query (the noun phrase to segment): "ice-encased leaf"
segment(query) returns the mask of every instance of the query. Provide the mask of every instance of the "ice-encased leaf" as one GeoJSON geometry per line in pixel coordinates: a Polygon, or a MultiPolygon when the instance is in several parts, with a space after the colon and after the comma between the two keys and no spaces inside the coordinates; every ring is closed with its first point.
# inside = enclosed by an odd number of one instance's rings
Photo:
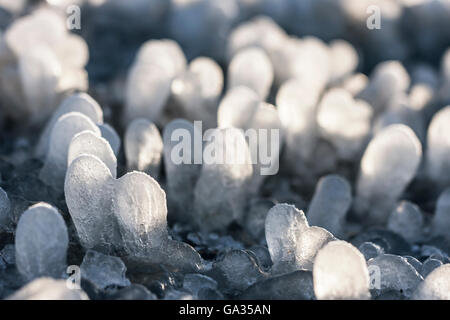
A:
{"type": "Polygon", "coordinates": [[[108,124],[104,123],[102,124],[98,124],[102,137],[106,139],[111,147],[116,157],[118,156],[121,145],[121,140],[118,134],[113,127],[108,124]]]}
{"type": "Polygon", "coordinates": [[[116,178],[117,160],[115,155],[110,145],[107,140],[97,135],[92,131],[87,130],[76,134],[73,138],[70,144],[68,152],[68,157],[67,162],[69,167],[72,161],[82,154],[90,154],[95,156],[99,158],[109,169],[113,178],[116,178]]]}
{"type": "Polygon", "coordinates": [[[389,229],[399,234],[404,238],[411,243],[413,243],[419,240],[422,234],[424,219],[420,208],[416,205],[408,201],[401,201],[392,213],[390,214],[387,226],[389,229]]]}
{"type": "Polygon", "coordinates": [[[89,281],[97,287],[102,290],[108,287],[112,286],[125,287],[130,285],[130,281],[127,279],[126,274],[127,269],[125,265],[119,257],[110,256],[91,250],[87,250],[80,267],[81,276],[89,281]]]}
{"type": "Polygon", "coordinates": [[[434,215],[432,219],[432,231],[433,235],[441,235],[447,238],[450,238],[449,232],[450,224],[450,188],[447,188],[442,192],[437,201],[436,207],[434,215]]]}
{"type": "Polygon", "coordinates": [[[43,276],[50,276],[58,279],[63,273],[66,266],[66,258],[68,246],[68,230],[62,217],[56,209],[47,203],[38,203],[27,210],[22,214],[17,227],[15,239],[16,265],[21,275],[28,281],[43,276]]]}
{"type": "Polygon", "coordinates": [[[168,239],[167,226],[167,215],[166,198],[164,192],[156,181],[145,173],[134,171],[123,176],[115,182],[114,207],[114,211],[117,218],[125,249],[130,255],[139,256],[145,256],[148,248],[156,248],[168,239]]]}
{"type": "Polygon", "coordinates": [[[426,277],[424,281],[419,284],[412,297],[413,299],[418,300],[450,300],[450,264],[445,264],[434,270],[426,277]]]}
{"type": "Polygon", "coordinates": [[[56,188],[62,187],[64,183],[64,178],[67,168],[68,150],[73,137],[78,133],[87,130],[91,131],[100,137],[100,131],[93,121],[84,115],[78,112],[70,112],[60,117],[56,122],[51,132],[48,152],[45,161],[44,165],[41,170],[39,177],[46,183],[56,188]]]}
{"type": "Polygon", "coordinates": [[[373,269],[375,266],[379,271],[380,288],[375,287],[372,291],[374,296],[375,297],[379,296],[388,291],[396,291],[408,298],[410,298],[413,292],[423,279],[421,276],[413,266],[407,262],[405,258],[399,256],[388,254],[382,254],[368,261],[369,268],[373,269]]]}
{"type": "Polygon", "coordinates": [[[48,151],[48,149],[50,142],[50,136],[55,124],[62,115],[72,112],[79,112],[85,115],[95,123],[99,124],[103,123],[103,111],[96,101],[86,93],[76,93],[69,96],[63,100],[57,109],[53,112],[42,133],[35,151],[36,156],[41,157],[45,156],[48,151]]]}
{"type": "Polygon", "coordinates": [[[65,184],[64,188],[66,203],[78,234],[81,244],[86,248],[90,249],[94,248],[101,251],[110,252],[113,248],[121,245],[121,239],[113,209],[114,187],[114,179],[108,167],[98,158],[92,155],[83,154],[73,160],[66,173],[65,184]]]}
{"type": "Polygon", "coordinates": [[[439,190],[450,185],[450,176],[449,172],[450,168],[450,150],[449,127],[448,125],[450,121],[450,106],[447,106],[434,115],[428,128],[427,135],[426,167],[427,174],[436,185],[436,188],[439,190]]]}
{"type": "Polygon", "coordinates": [[[313,274],[314,288],[315,294],[318,300],[335,299],[370,299],[369,286],[369,274],[364,257],[357,249],[350,244],[344,241],[334,241],[329,243],[319,251],[314,262],[313,274]]]}
{"type": "Polygon", "coordinates": [[[146,119],[139,118],[134,120],[129,124],[125,133],[124,142],[124,149],[127,162],[127,166],[129,170],[136,170],[143,171],[149,174],[154,178],[158,178],[160,170],[163,148],[163,142],[158,129],[153,123],[146,119]]]}
{"type": "Polygon", "coordinates": [[[319,127],[322,135],[334,145],[339,156],[345,159],[353,159],[361,150],[366,138],[370,132],[372,112],[372,108],[365,102],[361,100],[353,100],[351,94],[343,89],[330,89],[323,97],[318,108],[317,121],[319,127]]]}
{"type": "Polygon", "coordinates": [[[344,233],[344,227],[346,214],[350,207],[352,199],[351,187],[348,181],[343,177],[336,175],[328,175],[319,179],[315,192],[308,209],[307,216],[309,224],[313,226],[318,226],[324,228],[333,234],[338,237],[342,237],[344,233]]]}
{"type": "Polygon", "coordinates": [[[248,193],[248,185],[251,180],[253,173],[251,155],[243,133],[241,129],[231,128],[224,129],[212,129],[206,139],[206,143],[203,153],[203,163],[200,176],[195,187],[194,194],[195,221],[197,226],[203,230],[225,229],[232,221],[242,222],[244,215],[244,210],[248,193]]]}
{"type": "Polygon", "coordinates": [[[253,90],[261,100],[265,100],[269,93],[273,81],[274,75],[272,64],[266,53],[260,48],[251,47],[242,50],[235,55],[228,66],[228,88],[230,89],[239,86],[245,86],[253,90]]]}
{"type": "Polygon", "coordinates": [[[356,190],[355,208],[361,217],[364,217],[365,223],[381,224],[385,223],[397,200],[407,186],[415,176],[422,157],[422,149],[421,144],[412,130],[407,126],[399,124],[389,126],[381,131],[371,140],[362,157],[359,175],[356,190]]]}
{"type": "Polygon", "coordinates": [[[163,151],[164,155],[163,159],[165,168],[167,183],[167,193],[170,211],[172,216],[183,221],[189,220],[192,224],[193,215],[192,210],[194,194],[194,186],[200,174],[201,169],[202,151],[202,134],[200,130],[190,122],[183,119],[175,119],[164,127],[163,136],[163,151]]]}
{"type": "Polygon", "coordinates": [[[10,300],[89,300],[88,296],[84,291],[80,289],[74,290],[68,288],[66,280],[56,280],[51,278],[45,277],[41,277],[29,283],[5,299],[10,300]]]}

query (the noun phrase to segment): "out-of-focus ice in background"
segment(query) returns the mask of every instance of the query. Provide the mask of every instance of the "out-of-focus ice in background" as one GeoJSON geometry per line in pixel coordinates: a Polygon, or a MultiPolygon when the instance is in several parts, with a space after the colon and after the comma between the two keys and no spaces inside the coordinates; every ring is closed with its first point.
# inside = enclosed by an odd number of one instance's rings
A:
{"type": "MultiPolygon", "coordinates": [[[[106,297],[164,299],[239,297],[243,298],[354,299],[429,299],[449,299],[450,200],[450,0],[21,0],[0,0],[0,228],[3,233],[0,268],[7,280],[1,296],[15,292],[12,298],[36,298],[36,292],[61,298],[86,298],[85,294],[73,295],[62,287],[61,280],[35,279],[44,276],[59,278],[67,257],[81,266],[90,298],[106,297]],[[193,163],[178,165],[171,156],[176,146],[170,135],[180,128],[199,137],[208,128],[211,134],[232,134],[219,143],[228,155],[242,155],[246,163],[193,163]],[[270,176],[260,176],[261,163],[249,164],[254,156],[240,129],[279,129],[280,139],[269,159],[281,170],[270,176]],[[383,276],[379,287],[369,289],[369,272],[373,266],[383,276]],[[161,264],[178,274],[161,274],[161,264]],[[108,265],[108,274],[104,277],[100,265],[108,265]],[[48,225],[59,239],[45,232],[48,225]]],[[[196,159],[198,149],[187,148],[187,158],[196,159]]]]}

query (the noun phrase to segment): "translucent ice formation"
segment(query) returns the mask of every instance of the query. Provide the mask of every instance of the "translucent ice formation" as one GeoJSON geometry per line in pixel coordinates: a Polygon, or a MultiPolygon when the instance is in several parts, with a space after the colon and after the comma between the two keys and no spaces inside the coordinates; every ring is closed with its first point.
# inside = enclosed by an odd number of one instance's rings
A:
{"type": "Polygon", "coordinates": [[[165,40],[151,40],[146,42],[141,46],[134,62],[129,71],[126,84],[126,93],[125,124],[136,118],[143,117],[157,123],[159,120],[170,94],[172,80],[186,69],[186,60],[182,51],[178,44],[171,40],[163,39],[165,40]]]}
{"type": "Polygon", "coordinates": [[[383,111],[394,96],[407,90],[410,84],[410,79],[408,73],[399,61],[386,61],[377,65],[370,77],[369,85],[362,91],[359,97],[369,102],[369,104],[373,107],[376,114],[383,111]]]}
{"type": "Polygon", "coordinates": [[[202,142],[201,140],[202,134],[200,130],[190,122],[183,119],[175,119],[165,126],[163,134],[164,148],[164,158],[163,156],[167,180],[167,186],[168,204],[172,215],[182,221],[188,220],[192,223],[193,215],[192,210],[194,194],[194,187],[200,174],[202,155],[202,142]]]}
{"type": "Polygon", "coordinates": [[[368,261],[369,268],[373,268],[375,267],[379,268],[380,276],[379,280],[380,288],[373,288],[372,294],[376,297],[390,291],[396,291],[407,298],[410,298],[413,292],[423,279],[422,277],[413,266],[409,264],[405,258],[399,256],[387,254],[382,254],[368,261]]]}
{"type": "Polygon", "coordinates": [[[257,282],[263,280],[267,277],[267,274],[263,273],[257,264],[254,258],[246,252],[242,250],[232,250],[225,254],[225,256],[214,264],[214,268],[225,278],[224,284],[228,290],[234,290],[241,291],[246,289],[257,282]]]}
{"type": "Polygon", "coordinates": [[[72,161],[67,171],[64,189],[67,206],[77,231],[80,242],[85,248],[92,249],[96,249],[107,252],[111,251],[116,247],[120,247],[122,242],[116,219],[113,212],[112,203],[114,188],[114,179],[109,168],[98,158],[92,155],[81,155],[72,161]]]}
{"type": "Polygon", "coordinates": [[[366,149],[361,161],[360,171],[356,190],[357,196],[355,200],[355,208],[366,224],[380,224],[386,222],[389,214],[392,211],[396,201],[414,177],[420,163],[422,154],[421,144],[411,129],[404,125],[399,124],[389,126],[378,133],[370,142],[366,149]]]}
{"type": "Polygon", "coordinates": [[[422,235],[424,220],[422,213],[419,207],[412,203],[408,201],[401,201],[392,213],[390,214],[387,226],[389,229],[399,234],[411,243],[418,241],[422,235]]]}
{"type": "Polygon", "coordinates": [[[272,54],[278,47],[283,45],[287,37],[287,35],[284,30],[277,25],[269,16],[257,16],[251,20],[243,23],[236,27],[231,33],[228,39],[227,52],[228,61],[230,61],[234,55],[245,48],[255,47],[263,48],[270,58],[272,54]]]}
{"type": "Polygon", "coordinates": [[[82,263],[80,267],[81,276],[89,281],[97,287],[102,290],[110,286],[126,287],[130,285],[130,281],[126,277],[126,267],[120,258],[103,254],[92,250],[88,250],[85,255],[82,263]]]}
{"type": "Polygon", "coordinates": [[[301,269],[308,270],[312,270],[314,259],[319,250],[330,241],[336,240],[333,235],[323,228],[317,227],[310,227],[303,212],[291,205],[283,204],[276,204],[268,213],[266,219],[266,239],[272,261],[273,261],[272,274],[277,274],[286,273],[301,269]]]}
{"type": "Polygon", "coordinates": [[[27,210],[22,214],[17,227],[15,241],[16,259],[15,257],[17,267],[20,273],[25,279],[29,281],[42,276],[49,276],[57,278],[62,276],[66,266],[66,257],[68,246],[68,232],[64,221],[58,210],[46,203],[38,203],[27,210]]]}
{"type": "Polygon", "coordinates": [[[318,108],[317,121],[321,134],[333,144],[339,157],[346,159],[353,159],[360,153],[366,139],[370,132],[372,112],[372,108],[365,102],[361,100],[354,100],[350,94],[343,89],[330,89],[323,97],[318,108]]]}
{"type": "Polygon", "coordinates": [[[450,151],[450,140],[448,139],[449,135],[447,134],[448,126],[450,119],[450,106],[447,106],[434,115],[428,129],[427,136],[426,165],[427,174],[434,183],[437,190],[441,190],[450,184],[450,173],[449,175],[450,163],[449,159],[450,151]]]}
{"type": "Polygon", "coordinates": [[[224,229],[233,221],[242,221],[244,217],[244,210],[248,193],[247,187],[252,178],[253,173],[251,155],[242,130],[234,128],[227,128],[225,129],[214,129],[211,131],[204,149],[203,163],[200,176],[195,187],[194,193],[195,221],[198,227],[204,230],[224,229]]]}
{"type": "Polygon", "coordinates": [[[192,61],[186,71],[174,79],[171,88],[171,98],[166,117],[171,120],[175,117],[181,117],[193,121],[203,121],[203,126],[206,128],[216,127],[216,117],[218,101],[223,88],[223,72],[219,65],[212,59],[205,57],[198,57],[192,61]]]}
{"type": "Polygon", "coordinates": [[[266,280],[258,282],[247,289],[239,296],[240,299],[247,300],[314,300],[315,296],[313,286],[312,272],[301,270],[278,276],[272,277],[266,280]]]}
{"type": "Polygon", "coordinates": [[[253,166],[253,176],[251,184],[249,187],[250,192],[256,193],[259,189],[265,177],[264,176],[276,174],[279,168],[279,157],[283,138],[282,125],[277,110],[273,105],[263,102],[259,102],[258,98],[253,91],[243,86],[238,86],[229,91],[220,103],[217,116],[218,120],[218,126],[221,128],[233,127],[243,129],[250,149],[253,166]]]}
{"type": "Polygon", "coordinates": [[[217,117],[218,127],[223,128],[231,127],[242,128],[247,128],[251,127],[252,119],[254,111],[258,108],[260,101],[256,93],[248,87],[240,86],[228,90],[228,91],[221,101],[217,113],[217,117]]]}
{"type": "Polygon", "coordinates": [[[450,188],[447,188],[442,192],[437,201],[436,207],[434,215],[432,219],[432,235],[441,235],[447,238],[450,238],[449,232],[450,224],[450,188]]]}
{"type": "Polygon", "coordinates": [[[369,286],[369,272],[364,257],[355,247],[344,241],[333,241],[322,248],[317,254],[314,264],[313,275],[315,296],[320,300],[325,299],[370,299],[369,286]]]}
{"type": "Polygon", "coordinates": [[[0,230],[10,230],[11,226],[13,219],[12,221],[11,203],[7,194],[4,190],[4,189],[0,187],[0,230]]]}
{"type": "Polygon", "coordinates": [[[404,124],[410,127],[415,133],[421,142],[424,141],[425,135],[425,129],[424,125],[423,116],[421,112],[413,107],[409,97],[404,93],[400,93],[391,99],[386,108],[375,121],[373,129],[375,133],[388,126],[394,124],[404,124]]]}
{"type": "Polygon", "coordinates": [[[100,137],[92,131],[87,130],[76,134],[73,138],[70,144],[68,151],[68,155],[67,162],[69,167],[75,158],[82,154],[90,154],[96,156],[106,164],[114,178],[116,177],[117,159],[108,141],[104,138],[100,137]]]}
{"type": "Polygon", "coordinates": [[[301,163],[310,161],[317,138],[316,109],[316,105],[318,101],[318,95],[310,91],[300,80],[292,79],[283,84],[278,91],[276,98],[276,102],[280,119],[283,127],[285,138],[285,161],[289,164],[292,169],[300,172],[306,170],[301,170],[301,163]]]}
{"type": "Polygon", "coordinates": [[[183,288],[189,291],[193,294],[193,296],[197,298],[201,295],[201,291],[206,289],[213,290],[217,290],[218,284],[215,280],[205,275],[199,274],[186,274],[183,280],[183,288]]]}
{"type": "Polygon", "coordinates": [[[412,297],[413,299],[422,300],[450,300],[450,276],[449,278],[450,270],[450,264],[445,264],[431,272],[425,279],[424,281],[419,284],[412,297]]]}
{"type": "Polygon", "coordinates": [[[186,50],[187,55],[191,58],[201,55],[211,56],[218,60],[223,60],[225,51],[225,40],[233,24],[239,16],[239,7],[237,2],[233,1],[209,0],[175,0],[171,2],[171,13],[169,21],[169,29],[170,35],[180,43],[186,50]]]}
{"type": "Polygon", "coordinates": [[[115,155],[118,156],[121,145],[121,140],[118,134],[113,127],[108,124],[104,123],[102,124],[98,124],[99,127],[101,132],[102,137],[106,139],[111,147],[115,155]]]}
{"type": "Polygon", "coordinates": [[[273,67],[267,55],[262,49],[256,48],[247,48],[249,49],[244,49],[236,54],[233,58],[228,68],[228,88],[230,89],[239,86],[245,86],[253,90],[258,96],[260,100],[265,100],[269,93],[273,80],[273,67]]]}
{"type": "Polygon", "coordinates": [[[160,134],[156,126],[148,120],[143,118],[139,118],[134,120],[129,124],[125,133],[124,142],[124,148],[127,161],[127,166],[129,170],[137,170],[146,172],[156,179],[158,178],[162,159],[163,147],[163,142],[160,134]]]}
{"type": "Polygon", "coordinates": [[[343,79],[351,74],[357,68],[358,64],[358,55],[354,47],[349,43],[343,40],[335,40],[330,43],[329,47],[330,61],[330,82],[335,82],[343,79]]]}
{"type": "Polygon", "coordinates": [[[96,101],[86,93],[77,93],[69,96],[61,102],[57,109],[53,112],[42,133],[35,151],[36,156],[43,157],[47,154],[49,148],[51,132],[59,118],[65,114],[72,112],[78,112],[83,114],[90,118],[95,124],[103,124],[103,111],[96,101]]]}
{"type": "Polygon", "coordinates": [[[86,294],[83,290],[79,289],[75,290],[69,289],[67,285],[66,280],[56,280],[51,278],[45,277],[41,277],[31,282],[7,298],[9,300],[90,300],[86,294]]]}
{"type": "Polygon", "coordinates": [[[51,132],[48,152],[46,156],[44,165],[40,172],[40,177],[42,181],[55,188],[59,188],[63,186],[64,182],[64,178],[67,168],[69,147],[73,137],[78,133],[87,130],[92,131],[95,135],[100,136],[100,130],[93,121],[83,114],[78,112],[71,112],[61,116],[56,122],[51,132]]]}
{"type": "Polygon", "coordinates": [[[317,185],[316,190],[309,206],[307,214],[309,225],[322,227],[329,231],[337,237],[342,237],[344,234],[344,229],[346,213],[350,207],[352,199],[351,187],[347,180],[337,175],[329,175],[320,179],[317,185]]]}
{"type": "Polygon", "coordinates": [[[434,270],[440,267],[443,263],[439,260],[431,258],[427,258],[429,259],[425,260],[420,271],[421,274],[423,278],[425,278],[434,270]]]}
{"type": "Polygon", "coordinates": [[[374,243],[370,242],[363,242],[358,248],[364,256],[366,260],[376,257],[379,255],[384,253],[384,249],[378,245],[374,243]]]}

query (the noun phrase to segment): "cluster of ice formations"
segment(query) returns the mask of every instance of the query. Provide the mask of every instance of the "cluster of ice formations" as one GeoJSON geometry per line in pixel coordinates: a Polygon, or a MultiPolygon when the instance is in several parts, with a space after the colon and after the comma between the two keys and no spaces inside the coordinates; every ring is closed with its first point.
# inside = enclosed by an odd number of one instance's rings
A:
{"type": "Polygon", "coordinates": [[[85,93],[76,93],[66,98],[55,111],[46,126],[41,136],[38,144],[36,148],[36,155],[39,157],[45,157],[45,161],[40,173],[40,178],[49,185],[59,188],[63,186],[65,174],[68,166],[78,155],[85,153],[93,154],[100,157],[107,165],[110,168],[112,176],[116,176],[116,155],[120,146],[120,139],[114,129],[106,127],[106,132],[103,122],[103,113],[101,108],[95,100],[85,93]],[[101,136],[104,132],[109,140],[101,136]],[[115,146],[115,152],[112,148],[111,145],[115,146]]]}
{"type": "Polygon", "coordinates": [[[67,171],[64,188],[67,205],[78,234],[81,243],[85,248],[98,250],[108,253],[121,252],[131,259],[151,264],[163,263],[175,268],[196,270],[201,267],[202,260],[191,246],[169,239],[167,227],[167,210],[165,193],[154,179],[142,172],[133,171],[117,179],[103,161],[94,155],[90,154],[82,154],[73,160],[67,171]]]}
{"type": "Polygon", "coordinates": [[[125,97],[126,101],[125,118],[126,123],[140,117],[144,117],[157,124],[165,124],[174,118],[181,117],[190,120],[201,120],[205,122],[205,127],[216,127],[216,112],[218,100],[222,91],[224,83],[222,70],[214,60],[206,57],[198,57],[188,64],[183,52],[177,43],[172,40],[165,39],[163,40],[150,40],[141,46],[131,67],[126,82],[126,90],[125,97]]]}
{"type": "MultiPolygon", "coordinates": [[[[138,18],[129,20],[129,31],[150,26],[171,30],[135,43],[139,50],[125,59],[133,64],[112,82],[92,83],[89,91],[104,107],[87,94],[86,64],[88,51],[83,39],[67,31],[59,13],[42,7],[0,26],[0,116],[43,127],[35,149],[29,137],[12,138],[1,147],[0,168],[0,296],[9,299],[225,299],[449,299],[450,227],[450,146],[448,136],[450,71],[450,50],[443,55],[440,73],[429,65],[413,60],[403,66],[410,45],[402,41],[407,20],[431,10],[426,4],[408,5],[406,1],[391,2],[368,0],[352,7],[348,1],[313,0],[307,7],[294,1],[240,1],[200,0],[150,1],[130,0],[131,5],[112,0],[85,8],[138,18]],[[269,177],[261,174],[267,169],[245,133],[250,129],[278,129],[279,135],[262,148],[278,174],[269,177]],[[380,4],[384,13],[380,33],[367,32],[365,6],[369,1],[380,4]],[[68,289],[68,263],[80,266],[81,289],[68,289]],[[139,18],[148,18],[150,7],[163,15],[139,26],[139,18]],[[350,42],[336,39],[346,31],[350,42]],[[357,71],[370,69],[377,62],[369,76],[357,71]],[[300,16],[305,30],[296,30],[300,16]],[[229,163],[221,160],[228,158],[242,161],[229,163]],[[326,22],[322,29],[314,20],[326,22]]],[[[108,52],[109,58],[120,59],[124,52],[108,52]]],[[[96,59],[101,55],[96,44],[90,42],[96,59]]],[[[114,23],[107,13],[103,24],[114,23]]],[[[91,27],[83,36],[92,40],[91,27]]],[[[411,46],[420,50],[425,45],[419,42],[411,46]]]]}
{"type": "Polygon", "coordinates": [[[46,120],[55,108],[65,92],[76,90],[87,90],[88,86],[87,73],[84,69],[89,57],[88,48],[84,40],[78,35],[68,32],[65,17],[57,12],[44,7],[36,10],[30,14],[19,18],[9,25],[4,34],[0,39],[0,75],[0,91],[4,97],[3,112],[16,119],[28,119],[33,123],[39,123],[46,120]]]}

